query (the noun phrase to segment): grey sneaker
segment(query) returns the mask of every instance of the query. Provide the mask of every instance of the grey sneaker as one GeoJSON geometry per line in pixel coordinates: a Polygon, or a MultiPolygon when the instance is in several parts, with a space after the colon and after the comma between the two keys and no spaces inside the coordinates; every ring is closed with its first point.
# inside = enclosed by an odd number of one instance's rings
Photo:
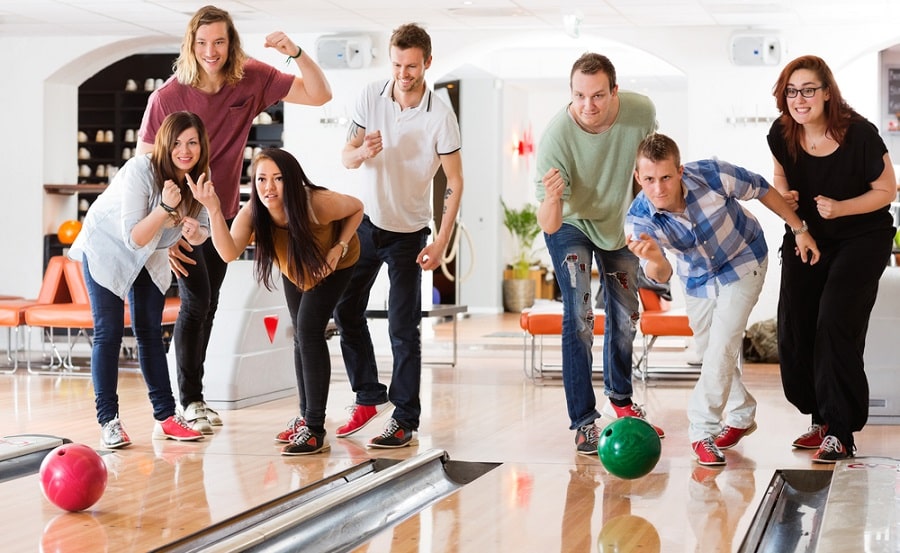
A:
{"type": "Polygon", "coordinates": [[[595,424],[592,422],[577,429],[575,440],[577,453],[584,455],[598,455],[599,430],[595,424]]]}
{"type": "Polygon", "coordinates": [[[207,410],[203,402],[202,401],[192,402],[184,409],[183,417],[189,427],[203,434],[213,434],[213,430],[207,415],[207,410]]]}
{"type": "Polygon", "coordinates": [[[121,424],[120,419],[117,417],[102,425],[101,445],[106,448],[113,449],[122,448],[131,445],[130,439],[121,424]]]}
{"type": "Polygon", "coordinates": [[[206,411],[208,421],[211,426],[223,426],[222,420],[218,412],[213,409],[205,402],[202,403],[206,411]]]}

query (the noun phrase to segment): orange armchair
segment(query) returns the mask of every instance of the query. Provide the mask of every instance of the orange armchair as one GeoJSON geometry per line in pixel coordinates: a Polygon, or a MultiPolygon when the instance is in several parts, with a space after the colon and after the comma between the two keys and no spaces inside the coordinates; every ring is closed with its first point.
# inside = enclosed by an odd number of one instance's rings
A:
{"type": "MultiPolygon", "coordinates": [[[[54,256],[49,259],[48,263],[37,298],[31,299],[17,298],[5,296],[0,301],[0,326],[6,327],[8,336],[7,358],[8,364],[2,372],[13,373],[18,369],[19,357],[18,351],[22,348],[20,332],[21,327],[26,324],[25,315],[26,309],[34,306],[68,302],[71,299],[64,281],[64,269],[67,259],[63,256],[54,256]]],[[[30,353],[25,346],[26,356],[30,353]]]]}
{"type": "MultiPolygon", "coordinates": [[[[51,350],[51,360],[49,365],[44,367],[55,375],[60,369],[75,370],[83,368],[75,364],[73,353],[73,347],[79,338],[85,338],[89,344],[91,340],[89,332],[94,327],[89,295],[86,286],[81,262],[66,259],[63,270],[65,283],[71,300],[67,303],[57,303],[50,305],[31,306],[25,310],[25,320],[28,325],[48,329],[47,334],[51,350]],[[55,343],[53,329],[66,328],[66,352],[64,356],[55,343]]],[[[163,325],[174,325],[180,308],[180,298],[167,298],[163,314],[163,325]]],[[[130,308],[126,300],[125,306],[124,321],[126,328],[131,326],[130,308]]],[[[29,365],[29,371],[33,373],[46,372],[32,370],[29,365]]]]}
{"type": "Polygon", "coordinates": [[[673,374],[686,373],[697,373],[700,369],[693,367],[649,367],[649,357],[658,338],[666,336],[687,337],[693,336],[687,315],[683,313],[675,313],[671,311],[670,302],[662,298],[651,289],[639,288],[639,297],[643,308],[640,319],[640,329],[643,336],[643,350],[634,367],[640,374],[642,380],[646,380],[649,373],[669,373],[673,374]]]}

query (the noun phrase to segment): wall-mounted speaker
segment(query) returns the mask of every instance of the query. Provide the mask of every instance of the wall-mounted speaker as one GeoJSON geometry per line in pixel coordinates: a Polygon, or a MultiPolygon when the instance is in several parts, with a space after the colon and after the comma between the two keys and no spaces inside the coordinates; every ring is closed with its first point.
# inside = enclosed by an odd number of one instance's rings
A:
{"type": "Polygon", "coordinates": [[[367,67],[371,64],[373,55],[372,38],[366,35],[328,35],[319,38],[316,42],[316,58],[321,68],[336,69],[357,69],[367,67]]]}
{"type": "Polygon", "coordinates": [[[760,34],[740,34],[732,37],[730,48],[730,60],[736,65],[776,65],[780,63],[782,50],[780,39],[776,36],[760,34]]]}

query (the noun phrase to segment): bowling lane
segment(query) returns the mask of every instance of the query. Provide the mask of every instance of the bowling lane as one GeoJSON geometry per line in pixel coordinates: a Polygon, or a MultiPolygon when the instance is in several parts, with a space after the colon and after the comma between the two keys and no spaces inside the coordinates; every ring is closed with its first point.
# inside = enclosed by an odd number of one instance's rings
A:
{"type": "Polygon", "coordinates": [[[722,470],[699,468],[685,459],[661,460],[653,472],[640,479],[625,480],[609,475],[598,462],[587,459],[571,466],[548,464],[506,463],[448,497],[391,529],[384,530],[356,553],[422,553],[426,552],[479,553],[486,551],[533,551],[571,553],[618,551],[734,551],[740,543],[753,517],[759,497],[769,480],[755,477],[753,468],[726,468],[722,470]]]}
{"type": "Polygon", "coordinates": [[[208,445],[157,441],[151,444],[141,436],[142,445],[103,455],[109,475],[106,491],[94,506],[82,513],[66,513],[43,498],[38,473],[3,482],[0,488],[6,506],[0,527],[3,538],[2,551],[65,551],[69,553],[124,552],[141,552],[160,547],[177,539],[233,516],[354,465],[361,461],[338,455],[297,461],[279,456],[272,445],[256,454],[215,454],[208,445]]]}
{"type": "MultiPolygon", "coordinates": [[[[722,469],[698,468],[690,454],[685,410],[693,382],[652,381],[646,386],[636,383],[636,399],[668,434],[662,442],[662,457],[652,474],[631,482],[609,476],[597,459],[574,454],[573,433],[567,429],[564,392],[558,381],[534,383],[522,376],[522,336],[485,338],[498,330],[518,329],[517,318],[491,319],[487,326],[474,317],[461,325],[461,357],[457,367],[428,367],[423,370],[423,415],[419,447],[390,451],[365,450],[365,441],[383,425],[383,417],[357,436],[332,440],[328,454],[292,459],[282,458],[271,438],[296,412],[296,398],[285,398],[234,411],[221,411],[226,425],[197,445],[151,440],[152,415],[140,375],[126,371],[120,376],[121,415],[135,446],[104,456],[110,467],[110,483],[104,496],[88,514],[64,514],[42,498],[36,474],[1,483],[3,551],[146,551],[290,492],[309,482],[374,457],[405,459],[429,449],[445,449],[453,460],[504,463],[471,484],[372,540],[368,552],[596,551],[601,533],[612,541],[626,527],[629,535],[659,534],[660,551],[736,550],[776,469],[828,470],[832,467],[810,464],[811,452],[791,450],[790,443],[810,422],[785,401],[776,365],[747,365],[744,378],[759,402],[757,419],[760,429],[726,454],[728,465],[722,469]]],[[[26,433],[54,434],[96,447],[98,438],[90,379],[20,376],[0,376],[0,402],[9,408],[3,435],[26,433]]],[[[895,456],[900,447],[896,427],[870,425],[856,437],[860,455],[895,456]]],[[[345,421],[353,396],[336,354],[327,428],[332,431],[345,421]]],[[[449,345],[449,325],[438,325],[433,350],[449,345]]],[[[602,385],[597,384],[598,400],[602,401],[602,385]]],[[[388,380],[390,363],[382,363],[388,380]]],[[[670,360],[660,352],[659,363],[670,360]]]]}

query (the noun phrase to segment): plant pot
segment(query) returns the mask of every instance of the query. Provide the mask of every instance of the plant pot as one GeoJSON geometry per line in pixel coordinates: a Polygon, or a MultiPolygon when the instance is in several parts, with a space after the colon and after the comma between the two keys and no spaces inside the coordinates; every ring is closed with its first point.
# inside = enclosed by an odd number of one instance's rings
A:
{"type": "Polygon", "coordinates": [[[533,306],[535,297],[535,281],[532,279],[507,279],[502,281],[502,293],[504,310],[508,312],[519,313],[524,309],[533,306]]]}

